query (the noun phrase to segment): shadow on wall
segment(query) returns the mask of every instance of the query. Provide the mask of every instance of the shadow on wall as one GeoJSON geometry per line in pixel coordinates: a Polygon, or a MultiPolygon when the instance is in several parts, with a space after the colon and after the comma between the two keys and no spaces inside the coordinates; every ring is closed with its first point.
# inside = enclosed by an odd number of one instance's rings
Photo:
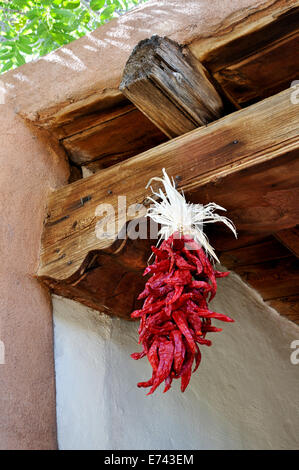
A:
{"type": "Polygon", "coordinates": [[[137,324],[102,315],[70,300],[54,297],[55,343],[58,436],[60,449],[287,449],[298,448],[299,418],[298,414],[299,404],[298,388],[299,382],[299,366],[292,365],[290,360],[292,340],[299,338],[299,328],[268,307],[257,294],[240,280],[234,273],[229,278],[220,280],[218,292],[213,304],[215,310],[231,315],[236,320],[234,324],[225,324],[222,332],[212,336],[213,344],[211,348],[202,347],[203,359],[199,370],[192,376],[189,388],[182,395],[177,380],[170,391],[165,394],[159,388],[152,396],[146,397],[144,389],[137,389],[136,382],[150,378],[151,370],[145,358],[135,362],[128,356],[141,348],[137,344],[137,324]]]}

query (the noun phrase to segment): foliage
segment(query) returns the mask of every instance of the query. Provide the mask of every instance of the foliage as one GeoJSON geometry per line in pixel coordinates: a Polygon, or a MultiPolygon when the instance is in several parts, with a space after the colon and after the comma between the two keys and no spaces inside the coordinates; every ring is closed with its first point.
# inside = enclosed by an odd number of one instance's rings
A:
{"type": "Polygon", "coordinates": [[[4,0],[0,2],[0,74],[46,54],[92,31],[104,23],[124,13],[145,0],[4,0]]]}

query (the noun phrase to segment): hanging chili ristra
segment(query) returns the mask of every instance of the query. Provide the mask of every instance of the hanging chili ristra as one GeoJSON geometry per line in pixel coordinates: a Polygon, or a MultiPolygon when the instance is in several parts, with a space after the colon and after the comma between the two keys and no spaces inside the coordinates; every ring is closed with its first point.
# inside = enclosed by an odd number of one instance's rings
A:
{"type": "Polygon", "coordinates": [[[229,316],[209,310],[208,304],[216,294],[217,284],[215,279],[227,276],[229,273],[215,270],[207,255],[209,255],[218,261],[215,253],[202,230],[202,223],[223,222],[236,234],[234,226],[227,218],[215,213],[215,209],[225,210],[212,202],[206,206],[189,204],[177,190],[163,169],[164,179],[153,178],[163,183],[165,192],[160,189],[158,193],[153,191],[154,195],[159,198],[159,202],[151,198],[153,205],[148,211],[148,216],[161,225],[160,236],[165,239],[159,248],[152,246],[152,252],[155,257],[154,263],[145,269],[144,275],[152,275],[145,284],[145,288],[138,298],[144,300],[142,309],[134,311],[131,318],[140,318],[139,342],[143,347],[142,353],[135,353],[130,356],[137,361],[146,355],[152,367],[152,377],[148,381],[137,383],[138,387],[151,387],[147,395],[152,394],[161,383],[165,382],[164,392],[168,391],[174,379],[181,379],[181,391],[184,392],[190,380],[194,363],[194,373],[201,361],[201,353],[198,345],[211,346],[211,341],[205,337],[207,333],[218,332],[222,329],[211,325],[212,319],[228,322],[234,322],[229,316]]]}

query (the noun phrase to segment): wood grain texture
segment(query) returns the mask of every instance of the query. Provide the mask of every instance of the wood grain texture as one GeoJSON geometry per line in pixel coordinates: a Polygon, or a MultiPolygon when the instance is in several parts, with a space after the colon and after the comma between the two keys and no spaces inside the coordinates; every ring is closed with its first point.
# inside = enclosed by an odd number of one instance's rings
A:
{"type": "Polygon", "coordinates": [[[248,246],[243,246],[242,248],[238,248],[222,253],[221,252],[220,260],[223,265],[230,269],[236,269],[237,267],[244,266],[252,264],[258,264],[277,259],[285,258],[290,256],[289,251],[285,248],[273,237],[268,237],[262,241],[248,246]]]}
{"type": "Polygon", "coordinates": [[[96,160],[98,169],[107,167],[132,156],[142,152],[167,140],[165,136],[151,121],[132,105],[128,105],[108,113],[106,112],[104,116],[99,116],[94,121],[91,127],[91,120],[84,124],[90,126],[61,141],[67,152],[71,161],[78,165],[86,164],[96,160]]]}
{"type": "Polygon", "coordinates": [[[287,153],[282,150],[283,155],[278,157],[270,163],[266,162],[258,163],[251,167],[240,169],[237,175],[233,173],[215,181],[210,182],[199,188],[192,197],[192,201],[196,203],[212,200],[226,208],[231,218],[242,233],[267,236],[279,229],[285,229],[293,226],[299,221],[299,208],[298,204],[299,192],[299,151],[287,153]]]}
{"type": "Polygon", "coordinates": [[[252,15],[248,14],[247,18],[243,18],[241,23],[235,22],[233,17],[230,24],[224,24],[224,30],[218,29],[218,34],[205,38],[205,37],[195,40],[190,46],[192,53],[202,62],[207,66],[212,73],[216,72],[230,65],[235,64],[248,57],[286,38],[293,36],[298,31],[299,25],[298,18],[299,0],[279,0],[260,11],[256,12],[252,15]]]}
{"type": "Polygon", "coordinates": [[[246,282],[260,293],[264,300],[270,300],[293,295],[297,295],[299,291],[299,260],[294,256],[289,256],[289,257],[277,260],[268,261],[261,264],[253,264],[245,266],[237,267],[234,269],[246,282]]]}
{"type": "Polygon", "coordinates": [[[291,296],[284,297],[277,299],[273,299],[266,302],[269,305],[280,313],[284,315],[289,320],[294,322],[299,325],[299,295],[295,295],[291,296]]]}
{"type": "Polygon", "coordinates": [[[112,239],[98,239],[94,231],[99,217],[95,214],[99,204],[106,203],[112,204],[116,214],[116,219],[121,229],[128,221],[140,216],[125,214],[118,206],[118,195],[126,196],[127,207],[133,204],[142,204],[150,193],[145,187],[150,178],[161,174],[161,169],[165,167],[169,175],[177,177],[178,186],[188,192],[196,200],[198,193],[202,202],[208,202],[215,199],[216,189],[220,194],[227,178],[232,178],[221,197],[217,197],[215,202],[223,202],[229,209],[228,216],[237,216],[236,222],[251,233],[263,234],[266,230],[277,231],[278,226],[285,228],[294,226],[294,204],[297,200],[299,163],[298,156],[299,137],[298,132],[299,117],[296,107],[290,102],[290,90],[286,91],[254,105],[225,117],[205,127],[200,128],[87,178],[73,183],[52,193],[48,201],[48,215],[45,224],[42,240],[41,263],[38,274],[59,280],[66,279],[73,275],[80,267],[91,251],[106,249],[112,245],[117,235],[117,231],[112,239]],[[263,191],[261,184],[266,185],[266,192],[261,204],[250,211],[250,196],[260,196],[263,191]],[[239,185],[238,199],[234,189],[239,185]],[[263,172],[259,180],[261,165],[263,172]],[[245,206],[247,215],[242,214],[245,206]],[[267,178],[268,170],[272,176],[267,178]],[[297,194],[292,198],[292,191],[297,194]],[[276,181],[272,182],[275,174],[276,181]]]}
{"type": "Polygon", "coordinates": [[[74,134],[85,128],[89,127],[89,123],[96,119],[103,117],[110,112],[128,104],[128,102],[120,91],[115,89],[101,90],[93,89],[93,93],[79,99],[75,99],[71,98],[65,102],[59,105],[56,104],[39,115],[38,125],[50,129],[54,136],[60,139],[74,134]]]}
{"type": "Polygon", "coordinates": [[[280,231],[274,234],[277,239],[278,240],[289,250],[298,258],[299,258],[299,227],[298,225],[295,227],[293,227],[289,229],[283,230],[280,231]]]}
{"type": "Polygon", "coordinates": [[[134,49],[125,67],[120,88],[123,94],[170,138],[175,137],[214,120],[220,117],[222,113],[222,100],[210,80],[206,70],[188,51],[184,52],[180,46],[171,40],[157,36],[152,36],[152,38],[141,41],[134,49]]]}
{"type": "MultiPolygon", "coordinates": [[[[299,306],[298,297],[299,287],[298,283],[299,267],[299,262],[283,244],[281,244],[273,235],[261,241],[245,246],[221,253],[220,258],[221,263],[229,269],[233,270],[239,274],[245,282],[249,283],[253,287],[257,289],[267,303],[290,320],[299,323],[299,306]]],[[[280,232],[284,234],[292,231],[294,228],[280,232]]]]}
{"type": "Polygon", "coordinates": [[[299,40],[299,0],[278,0],[261,11],[257,12],[243,19],[242,23],[237,23],[233,17],[231,25],[227,24],[223,25],[223,31],[220,27],[216,36],[195,40],[189,47],[192,52],[208,69],[229,99],[237,106],[246,106],[261,99],[279,92],[289,86],[292,81],[297,79],[299,62],[298,56],[299,40]]]}
{"type": "Polygon", "coordinates": [[[265,48],[243,59],[239,62],[214,73],[214,77],[225,93],[228,98],[235,104],[243,107],[272,95],[281,91],[288,87],[298,77],[299,61],[298,55],[299,49],[299,33],[293,36],[280,41],[265,48]]]}
{"type": "Polygon", "coordinates": [[[123,114],[128,110],[133,108],[132,104],[122,95],[119,93],[120,96],[111,100],[107,100],[106,102],[96,104],[92,102],[89,104],[82,103],[82,107],[78,109],[76,107],[76,112],[64,116],[65,122],[61,119],[61,122],[55,123],[53,125],[52,132],[61,140],[67,138],[115,118],[123,114]]]}
{"type": "Polygon", "coordinates": [[[81,270],[66,280],[60,281],[51,278],[45,277],[41,279],[54,293],[72,299],[98,311],[124,318],[130,320],[130,313],[135,309],[141,307],[141,302],[136,299],[144,287],[144,279],[142,275],[145,266],[147,262],[148,254],[150,250],[150,240],[137,240],[133,242],[129,239],[124,243],[120,243],[116,242],[109,250],[99,253],[93,252],[89,256],[81,270]]]}

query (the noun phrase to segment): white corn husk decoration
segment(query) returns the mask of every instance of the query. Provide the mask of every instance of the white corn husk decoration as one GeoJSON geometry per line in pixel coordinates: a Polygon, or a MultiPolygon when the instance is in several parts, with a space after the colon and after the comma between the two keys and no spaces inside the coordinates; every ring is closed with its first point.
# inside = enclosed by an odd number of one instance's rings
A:
{"type": "Polygon", "coordinates": [[[207,253],[218,262],[219,261],[215,252],[203,230],[204,224],[219,222],[223,223],[231,229],[237,238],[236,229],[232,221],[226,217],[215,213],[215,210],[219,210],[226,211],[226,209],[214,203],[210,203],[205,205],[199,204],[188,203],[185,198],[184,193],[177,191],[173,178],[171,181],[163,167],[163,178],[155,177],[150,180],[146,187],[150,186],[152,181],[160,181],[164,187],[164,191],[160,188],[157,193],[151,188],[153,195],[160,199],[158,201],[149,196],[148,198],[153,204],[147,211],[147,216],[159,224],[161,224],[161,228],[157,234],[160,236],[158,244],[162,239],[167,239],[177,231],[181,234],[190,235],[196,242],[200,244],[207,253]]]}

